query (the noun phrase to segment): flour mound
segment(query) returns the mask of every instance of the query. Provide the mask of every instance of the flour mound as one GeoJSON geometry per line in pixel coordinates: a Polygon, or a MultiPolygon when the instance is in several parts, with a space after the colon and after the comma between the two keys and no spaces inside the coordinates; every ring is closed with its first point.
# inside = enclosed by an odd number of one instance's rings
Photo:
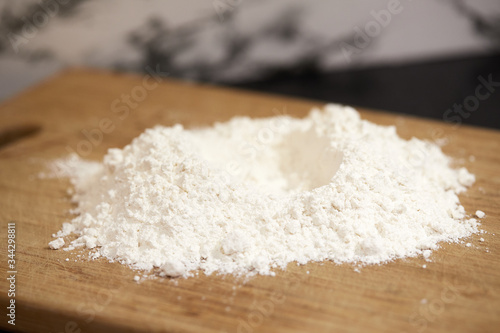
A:
{"type": "Polygon", "coordinates": [[[374,264],[421,254],[438,247],[439,242],[456,241],[477,231],[478,221],[467,217],[457,195],[474,182],[474,176],[464,168],[456,170],[449,167],[450,161],[436,144],[414,138],[408,141],[399,138],[394,127],[379,126],[361,119],[353,108],[328,104],[323,110],[315,109],[304,120],[281,116],[263,119],[236,118],[209,128],[186,130],[181,126],[149,128],[124,149],[110,149],[101,164],[90,163],[92,172],[81,173],[88,162],[72,157],[70,174],[75,188],[74,201],[78,203],[77,216],[55,236],[60,237],[73,233],[79,237],[69,246],[95,248],[98,255],[144,270],[159,268],[162,275],[187,277],[200,269],[209,274],[216,272],[224,274],[274,274],[272,268],[285,268],[288,263],[330,260],[340,263],[374,264]]]}

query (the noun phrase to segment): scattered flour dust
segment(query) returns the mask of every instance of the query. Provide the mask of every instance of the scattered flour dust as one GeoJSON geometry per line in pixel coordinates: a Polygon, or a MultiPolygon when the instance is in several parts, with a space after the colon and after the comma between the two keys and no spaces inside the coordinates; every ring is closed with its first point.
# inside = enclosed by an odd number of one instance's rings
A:
{"type": "Polygon", "coordinates": [[[426,259],[441,241],[455,242],[478,231],[479,220],[467,217],[457,195],[475,182],[475,177],[464,168],[452,169],[449,159],[436,144],[414,138],[408,141],[398,137],[395,127],[380,126],[361,119],[353,108],[328,104],[323,110],[313,109],[304,120],[281,116],[262,119],[240,117],[206,128],[185,130],[181,125],[148,129],[123,149],[110,149],[101,163],[82,160],[74,155],[52,163],[53,170],[70,178],[74,187],[73,199],[77,204],[74,219],[63,225],[50,247],[57,248],[64,246],[63,237],[76,233],[77,238],[68,244],[70,249],[81,247],[93,249],[97,255],[142,270],[159,269],[161,276],[192,276],[197,272],[243,275],[274,275],[273,268],[285,268],[288,263],[331,260],[337,263],[376,264],[400,258],[423,255],[426,259]]]}

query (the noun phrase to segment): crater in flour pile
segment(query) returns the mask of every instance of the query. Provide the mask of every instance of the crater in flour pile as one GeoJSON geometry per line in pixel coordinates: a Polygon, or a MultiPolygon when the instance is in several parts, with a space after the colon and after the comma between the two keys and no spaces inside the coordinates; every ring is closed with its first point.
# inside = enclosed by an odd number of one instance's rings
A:
{"type": "Polygon", "coordinates": [[[317,128],[301,128],[289,131],[290,118],[276,118],[274,122],[253,120],[242,118],[233,120],[233,128],[246,128],[248,131],[236,133],[230,131],[222,125],[216,126],[217,132],[212,129],[206,129],[193,132],[191,139],[202,157],[206,160],[210,168],[224,170],[233,182],[237,182],[251,184],[266,193],[275,194],[286,194],[309,190],[329,184],[342,162],[343,154],[328,138],[324,133],[318,133],[317,128]]]}
{"type": "MultiPolygon", "coordinates": [[[[362,120],[355,109],[329,104],[323,110],[315,109],[303,120],[284,116],[262,119],[237,118],[207,128],[186,130],[182,126],[158,127],[147,130],[123,149],[110,149],[101,163],[89,162],[73,157],[58,162],[57,167],[70,176],[75,188],[74,200],[78,205],[76,218],[64,224],[57,237],[64,237],[72,233],[78,236],[69,246],[93,248],[97,255],[144,270],[159,269],[160,275],[189,276],[195,271],[241,274],[274,274],[273,269],[286,267],[289,262],[329,261],[373,264],[421,254],[437,248],[441,241],[456,241],[477,231],[478,221],[467,217],[457,195],[474,183],[474,176],[464,168],[454,169],[449,166],[450,160],[436,144],[415,139],[407,141],[399,138],[394,127],[384,127],[362,120]]],[[[57,241],[51,247],[63,246],[64,242],[57,241]]]]}

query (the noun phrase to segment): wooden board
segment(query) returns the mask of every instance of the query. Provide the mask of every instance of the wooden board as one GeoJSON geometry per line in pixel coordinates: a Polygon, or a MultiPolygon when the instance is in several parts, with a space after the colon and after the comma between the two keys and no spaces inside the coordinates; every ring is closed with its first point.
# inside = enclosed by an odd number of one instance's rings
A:
{"type": "Polygon", "coordinates": [[[464,126],[454,127],[437,122],[363,110],[362,117],[379,124],[396,124],[401,136],[449,140],[444,152],[454,157],[465,159],[464,165],[477,175],[477,182],[461,199],[467,211],[473,214],[478,208],[486,212],[483,227],[487,234],[470,237],[471,247],[460,244],[444,244],[442,249],[433,253],[428,263],[422,258],[400,260],[385,265],[364,267],[359,274],[349,265],[336,265],[329,262],[298,266],[291,263],[286,271],[278,271],[275,277],[255,277],[244,283],[229,276],[203,276],[187,279],[146,281],[137,285],[133,280],[135,272],[117,263],[80,260],[67,252],[50,250],[47,245],[52,236],[69,217],[70,204],[66,193],[69,183],[64,179],[41,180],[36,177],[43,168],[43,161],[62,156],[79,145],[86,158],[99,160],[110,147],[122,147],[147,128],[157,124],[169,125],[181,123],[188,127],[206,125],[240,115],[260,117],[283,113],[303,117],[312,106],[323,103],[240,91],[163,79],[158,85],[151,78],[84,70],[70,70],[4,103],[0,108],[0,171],[1,266],[3,275],[0,280],[2,312],[0,327],[10,329],[5,316],[7,298],[7,222],[16,221],[16,330],[31,332],[267,332],[491,332],[500,330],[500,132],[464,126]],[[85,138],[81,131],[95,129],[105,117],[113,122],[113,131],[103,135],[103,142],[90,148],[81,143],[85,138]],[[116,100],[131,93],[135,96],[127,110],[116,100]],[[475,156],[475,162],[468,161],[471,154],[475,156]],[[19,134],[23,128],[30,136],[19,134]]]}

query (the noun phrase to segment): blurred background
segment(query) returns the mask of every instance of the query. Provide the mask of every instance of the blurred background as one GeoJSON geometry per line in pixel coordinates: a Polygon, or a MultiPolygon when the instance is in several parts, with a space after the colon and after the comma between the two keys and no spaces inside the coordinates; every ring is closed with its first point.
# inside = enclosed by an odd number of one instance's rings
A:
{"type": "Polygon", "coordinates": [[[165,76],[373,108],[437,119],[454,124],[466,124],[500,128],[500,0],[361,0],[341,1],[309,0],[94,0],[0,0],[0,102],[69,66],[100,68],[114,71],[143,72],[150,67],[165,76]]]}

